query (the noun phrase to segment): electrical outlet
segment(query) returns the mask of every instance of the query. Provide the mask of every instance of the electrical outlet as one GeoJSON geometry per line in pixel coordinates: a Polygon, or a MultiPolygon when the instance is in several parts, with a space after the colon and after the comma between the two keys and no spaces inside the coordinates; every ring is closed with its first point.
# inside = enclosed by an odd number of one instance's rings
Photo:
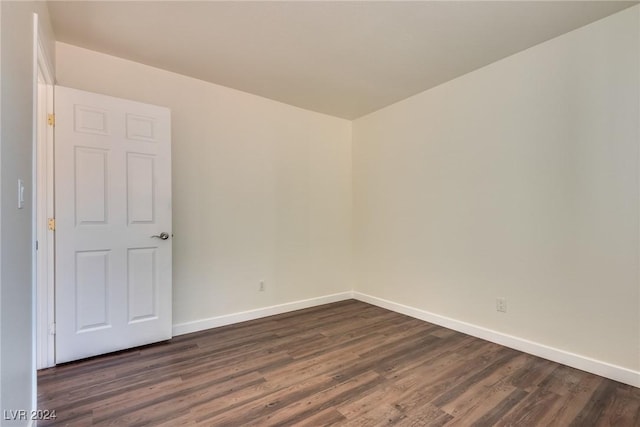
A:
{"type": "Polygon", "coordinates": [[[260,281],[259,284],[259,290],[260,292],[264,292],[265,290],[265,283],[264,281],[260,281]]]}
{"type": "Polygon", "coordinates": [[[498,298],[496,298],[496,309],[498,312],[505,313],[507,312],[507,303],[506,298],[500,297],[498,298]]]}

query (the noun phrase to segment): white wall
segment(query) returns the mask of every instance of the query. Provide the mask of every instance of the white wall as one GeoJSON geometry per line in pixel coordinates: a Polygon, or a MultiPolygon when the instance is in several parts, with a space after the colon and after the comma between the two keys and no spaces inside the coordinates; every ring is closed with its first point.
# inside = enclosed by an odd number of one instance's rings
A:
{"type": "Polygon", "coordinates": [[[350,123],[219,86],[65,44],[57,43],[59,84],[170,107],[173,111],[174,247],[174,323],[179,324],[350,290],[352,285],[351,265],[355,266],[357,295],[368,295],[506,335],[637,373],[640,369],[639,209],[640,26],[638,5],[364,117],[350,123]],[[495,309],[495,297],[507,297],[508,313],[499,315],[495,309]],[[260,279],[266,280],[267,293],[256,292],[260,279]],[[351,259],[352,219],[355,260],[351,259]]]}
{"type": "MultiPolygon", "coordinates": [[[[1,13],[0,38],[0,85],[1,97],[0,154],[1,192],[0,203],[1,221],[0,258],[1,262],[0,283],[0,380],[1,410],[32,410],[33,387],[35,371],[33,363],[32,280],[32,211],[31,200],[33,140],[33,35],[33,13],[38,12],[48,56],[53,61],[53,40],[46,5],[38,2],[0,2],[1,13]],[[26,204],[25,209],[17,210],[17,178],[24,179],[26,204]]],[[[27,421],[7,422],[2,421],[2,425],[26,425],[27,421]]]]}
{"type": "Polygon", "coordinates": [[[639,169],[638,164],[640,71],[639,10],[636,6],[354,121],[353,127],[353,152],[356,291],[639,372],[640,368],[639,243],[639,169]],[[496,313],[495,297],[507,297],[508,313],[496,313]]]}
{"type": "Polygon", "coordinates": [[[174,324],[182,324],[254,309],[348,291],[352,288],[351,261],[351,122],[308,111],[231,89],[66,44],[57,43],[57,82],[61,85],[169,107],[172,111],[173,144],[174,324]],[[259,280],[265,280],[266,292],[258,292],[259,280]]]}
{"type": "MultiPolygon", "coordinates": [[[[2,385],[3,381],[2,360],[2,350],[3,346],[2,341],[2,305],[2,251],[2,207],[1,203],[2,197],[2,189],[0,184],[0,409],[4,409],[2,402],[2,385]]],[[[2,33],[1,29],[2,17],[2,5],[0,2],[0,177],[1,179],[2,167],[2,134],[1,130],[2,126],[2,84],[2,33]]]]}

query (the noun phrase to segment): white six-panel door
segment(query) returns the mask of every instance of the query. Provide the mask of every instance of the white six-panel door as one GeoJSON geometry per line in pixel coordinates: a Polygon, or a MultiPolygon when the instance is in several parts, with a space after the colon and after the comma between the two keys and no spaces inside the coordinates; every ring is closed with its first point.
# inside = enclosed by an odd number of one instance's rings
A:
{"type": "Polygon", "coordinates": [[[171,335],[172,320],[171,293],[171,170],[170,111],[165,108],[58,86],[55,90],[55,122],[56,304],[56,363],[60,363],[168,339],[171,335]],[[157,237],[166,232],[167,240],[157,237]]]}

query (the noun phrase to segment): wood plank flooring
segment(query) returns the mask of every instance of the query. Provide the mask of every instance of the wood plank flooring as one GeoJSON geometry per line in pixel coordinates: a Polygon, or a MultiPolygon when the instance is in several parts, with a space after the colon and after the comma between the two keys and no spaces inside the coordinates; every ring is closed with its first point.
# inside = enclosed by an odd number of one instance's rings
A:
{"type": "Polygon", "coordinates": [[[38,409],[56,410],[56,421],[42,421],[37,425],[86,426],[323,426],[327,425],[368,426],[390,425],[411,426],[640,426],[640,389],[622,384],[354,300],[350,300],[177,337],[168,342],[63,365],[38,372],[38,409]]]}

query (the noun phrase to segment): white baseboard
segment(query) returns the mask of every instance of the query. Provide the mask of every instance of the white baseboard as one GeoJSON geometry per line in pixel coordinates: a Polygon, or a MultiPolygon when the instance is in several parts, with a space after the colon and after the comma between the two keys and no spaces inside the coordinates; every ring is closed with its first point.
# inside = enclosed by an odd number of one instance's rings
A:
{"type": "Polygon", "coordinates": [[[377,306],[492,342],[565,365],[640,388],[640,372],[583,356],[517,337],[429,312],[424,310],[354,291],[334,294],[225,315],[177,324],[173,325],[173,335],[175,336],[246,321],[353,298],[377,306]]]}
{"type": "Polygon", "coordinates": [[[435,324],[495,343],[546,359],[617,381],[640,388],[640,372],[558,349],[475,325],[450,318],[419,309],[354,291],[353,298],[358,300],[435,324]]]}
{"type": "Polygon", "coordinates": [[[351,291],[302,300],[246,311],[219,316],[188,322],[173,325],[173,335],[176,336],[241,322],[297,310],[349,299],[353,298],[353,294],[351,291]]]}

